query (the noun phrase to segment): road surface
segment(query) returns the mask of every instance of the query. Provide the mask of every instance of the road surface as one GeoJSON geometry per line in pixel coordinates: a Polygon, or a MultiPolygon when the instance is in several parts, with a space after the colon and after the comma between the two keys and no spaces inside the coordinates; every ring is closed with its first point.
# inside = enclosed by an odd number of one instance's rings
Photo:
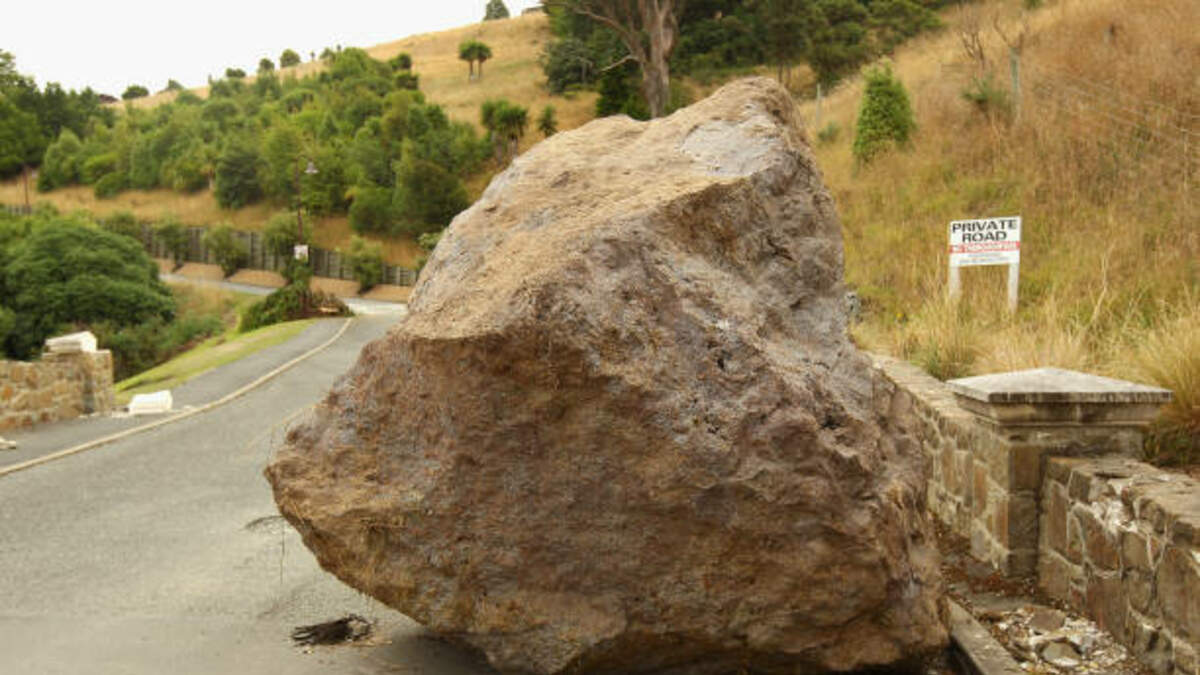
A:
{"type": "Polygon", "coordinates": [[[478,675],[492,672],[476,658],[425,636],[414,622],[351,590],[320,569],[295,532],[280,519],[261,470],[284,434],[284,421],[304,413],[351,364],[365,343],[383,334],[396,316],[359,317],[335,344],[232,403],[93,450],[0,478],[0,674],[203,674],[412,673],[478,675]],[[376,619],[379,626],[372,644],[301,650],[289,644],[292,627],[338,618],[351,611],[376,619]]]}

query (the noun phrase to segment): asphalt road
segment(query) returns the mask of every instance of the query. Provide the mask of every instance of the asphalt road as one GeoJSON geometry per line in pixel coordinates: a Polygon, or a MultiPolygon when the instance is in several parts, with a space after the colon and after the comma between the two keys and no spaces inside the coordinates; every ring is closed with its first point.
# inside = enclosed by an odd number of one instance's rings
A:
{"type": "Polygon", "coordinates": [[[364,343],[384,333],[396,316],[359,317],[335,344],[232,403],[108,445],[0,478],[0,673],[45,674],[191,674],[422,673],[456,675],[491,673],[478,659],[429,638],[409,619],[352,590],[321,570],[290,527],[279,516],[261,472],[273,448],[281,441],[288,420],[303,414],[353,362],[364,343]],[[369,644],[301,650],[289,644],[292,627],[338,618],[351,611],[378,620],[376,636],[369,644]]]}

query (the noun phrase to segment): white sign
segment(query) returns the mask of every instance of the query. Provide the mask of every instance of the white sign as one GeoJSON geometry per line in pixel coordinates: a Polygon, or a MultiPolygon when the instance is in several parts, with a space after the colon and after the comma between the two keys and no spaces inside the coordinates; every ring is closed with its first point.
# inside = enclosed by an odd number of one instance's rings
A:
{"type": "Polygon", "coordinates": [[[949,263],[951,267],[990,265],[1005,265],[1020,264],[1021,216],[951,221],[949,231],[949,263]]]}
{"type": "Polygon", "coordinates": [[[309,258],[309,249],[308,245],[300,245],[298,244],[294,246],[294,256],[296,260],[307,261],[309,258]]]}

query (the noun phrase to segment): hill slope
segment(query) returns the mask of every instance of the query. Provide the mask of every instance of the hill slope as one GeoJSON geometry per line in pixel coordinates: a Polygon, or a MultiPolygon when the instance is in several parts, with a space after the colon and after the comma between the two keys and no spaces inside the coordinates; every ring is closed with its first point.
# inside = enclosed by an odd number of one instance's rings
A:
{"type": "MultiPolygon", "coordinates": [[[[440,32],[420,35],[367,48],[367,52],[376,59],[386,60],[401,52],[411,53],[422,91],[430,101],[443,106],[450,117],[479,127],[479,106],[488,99],[504,98],[528,107],[532,119],[529,130],[520,145],[523,151],[542,138],[531,123],[546,105],[554,105],[560,130],[571,129],[593,118],[595,94],[585,93],[568,98],[550,96],[542,85],[544,80],[538,60],[543,46],[551,37],[547,17],[541,12],[507,19],[485,22],[440,32]],[[458,44],[469,39],[479,39],[491,47],[494,57],[485,64],[483,78],[469,82],[467,64],[458,59],[458,44]]],[[[188,195],[167,190],[126,191],[110,199],[96,200],[91,186],[73,186],[42,194],[31,192],[33,201],[49,203],[64,211],[83,209],[101,215],[125,209],[144,219],[156,219],[169,211],[187,224],[205,225],[228,222],[243,230],[260,230],[276,207],[262,203],[236,210],[219,209],[209,189],[188,195]]],[[[346,217],[319,218],[313,232],[316,245],[328,248],[343,246],[351,233],[346,217]]],[[[399,237],[368,237],[383,242],[385,258],[393,264],[413,265],[420,252],[410,239],[399,237]]],[[[23,204],[25,190],[19,180],[0,184],[0,204],[23,204]]],[[[319,62],[311,62],[280,71],[281,77],[302,76],[317,72],[325,66],[319,62]]],[[[172,100],[177,94],[168,92],[137,100],[138,107],[151,107],[172,100]]],[[[467,187],[477,197],[491,178],[490,170],[477,176],[467,187]]],[[[199,96],[207,96],[207,87],[194,90],[199,96]]]]}
{"type": "MultiPolygon", "coordinates": [[[[950,25],[940,34],[915,40],[896,53],[894,70],[910,92],[919,129],[910,147],[858,168],[850,152],[862,90],[860,82],[848,83],[823,101],[820,123],[829,139],[831,123],[839,130],[836,141],[816,142],[818,157],[843,219],[848,279],[863,297],[865,321],[856,332],[861,343],[914,360],[941,378],[1051,365],[1158,383],[1176,391],[1173,421],[1194,433],[1192,454],[1200,461],[1195,439],[1200,437],[1200,197],[1200,45],[1193,28],[1200,24],[1200,5],[1191,0],[1059,1],[1023,17],[995,2],[944,15],[950,25]],[[1015,215],[1024,216],[1019,311],[1012,317],[1005,310],[1005,270],[1000,267],[964,269],[964,299],[957,307],[947,301],[947,224],[954,219],[1015,215]],[[1016,44],[1021,33],[1019,109],[1013,100],[1008,42],[1016,44]],[[991,74],[993,91],[987,108],[965,99],[963,93],[991,74]],[[978,36],[986,62],[967,57],[963,37],[978,36]]],[[[812,101],[803,108],[815,124],[817,106],[812,101]]]]}

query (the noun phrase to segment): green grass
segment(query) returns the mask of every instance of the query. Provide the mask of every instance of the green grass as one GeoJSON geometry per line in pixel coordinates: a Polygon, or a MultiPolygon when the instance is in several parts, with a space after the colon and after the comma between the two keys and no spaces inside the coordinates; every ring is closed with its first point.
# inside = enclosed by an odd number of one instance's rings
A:
{"type": "Polygon", "coordinates": [[[311,319],[272,325],[234,337],[229,334],[218,336],[205,341],[193,349],[165,363],[115,384],[118,404],[124,405],[136,394],[175,388],[194,377],[262,350],[282,343],[296,336],[316,320],[311,319]]]}

